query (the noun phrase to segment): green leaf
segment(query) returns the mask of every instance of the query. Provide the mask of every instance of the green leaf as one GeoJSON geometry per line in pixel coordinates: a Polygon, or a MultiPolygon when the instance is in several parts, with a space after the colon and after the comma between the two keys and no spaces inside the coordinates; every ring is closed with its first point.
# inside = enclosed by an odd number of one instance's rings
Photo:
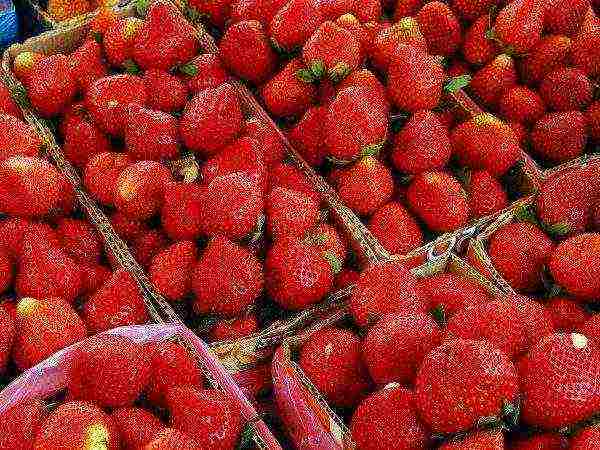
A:
{"type": "Polygon", "coordinates": [[[444,90],[450,93],[454,93],[468,86],[472,77],[468,74],[458,76],[450,79],[446,84],[444,90]]]}
{"type": "Polygon", "coordinates": [[[332,68],[328,71],[328,75],[330,79],[333,83],[338,83],[348,76],[351,72],[351,68],[347,64],[343,62],[339,62],[332,68]]]}
{"type": "Polygon", "coordinates": [[[340,260],[333,252],[329,251],[324,251],[323,256],[330,264],[335,275],[339,274],[342,270],[342,263],[340,260]]]}
{"type": "Polygon", "coordinates": [[[123,66],[126,72],[126,73],[134,75],[140,74],[141,72],[140,68],[137,65],[133,60],[129,59],[128,59],[124,61],[123,66]]]}
{"type": "Polygon", "coordinates": [[[318,79],[316,79],[314,74],[311,70],[307,69],[301,69],[296,72],[296,77],[301,81],[307,83],[313,83],[318,79]]]}
{"type": "Polygon", "coordinates": [[[103,42],[103,37],[101,33],[96,31],[93,31],[92,33],[92,37],[98,44],[102,44],[103,42]]]}
{"type": "Polygon", "coordinates": [[[486,30],[484,35],[486,39],[491,40],[497,40],[497,38],[495,32],[493,28],[491,28],[486,30]]]}
{"type": "Polygon", "coordinates": [[[135,0],[135,7],[137,12],[139,16],[145,17],[149,6],[149,0],[135,0]]]}
{"type": "Polygon", "coordinates": [[[180,72],[185,75],[191,77],[198,75],[199,71],[196,65],[191,63],[190,63],[179,66],[179,70],[180,72]]]}
{"type": "Polygon", "coordinates": [[[315,80],[319,80],[324,77],[325,71],[325,65],[323,61],[321,60],[315,60],[317,61],[312,61],[308,66],[310,71],[314,76],[315,80]]]}
{"type": "Polygon", "coordinates": [[[447,324],[447,319],[445,311],[445,305],[441,304],[435,308],[431,311],[431,314],[436,321],[440,326],[445,327],[447,324]]]}
{"type": "Polygon", "coordinates": [[[515,216],[517,220],[524,222],[529,222],[539,226],[539,222],[535,213],[532,205],[522,205],[519,209],[515,211],[515,216]]]}
{"type": "Polygon", "coordinates": [[[381,141],[381,142],[364,147],[361,151],[360,156],[360,157],[371,156],[375,156],[382,150],[385,143],[385,140],[381,141]]]}
{"type": "Polygon", "coordinates": [[[545,228],[547,232],[548,233],[554,237],[563,237],[570,233],[571,231],[571,225],[565,222],[559,222],[545,228]]]}

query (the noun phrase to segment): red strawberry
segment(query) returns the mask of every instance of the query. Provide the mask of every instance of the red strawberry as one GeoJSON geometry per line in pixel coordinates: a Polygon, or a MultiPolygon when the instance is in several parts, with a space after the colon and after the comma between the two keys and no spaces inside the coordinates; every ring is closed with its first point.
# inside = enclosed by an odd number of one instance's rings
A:
{"type": "Polygon", "coordinates": [[[322,253],[329,252],[337,257],[336,258],[343,264],[345,262],[347,254],[347,243],[336,229],[335,227],[326,223],[320,223],[310,230],[307,236],[308,240],[321,249],[322,253]]]}
{"type": "Polygon", "coordinates": [[[271,38],[278,47],[289,51],[304,44],[318,27],[321,22],[321,15],[319,4],[316,0],[291,0],[280,8],[271,21],[269,27],[269,33],[271,38]]]}
{"type": "Polygon", "coordinates": [[[441,450],[466,450],[484,448],[487,450],[505,450],[504,439],[504,435],[501,431],[495,430],[497,431],[484,431],[474,432],[459,440],[455,439],[446,442],[438,448],[441,450]]]}
{"type": "Polygon", "coordinates": [[[133,104],[128,107],[127,112],[125,130],[125,141],[128,153],[133,160],[150,160],[173,159],[179,155],[178,132],[178,127],[177,120],[169,114],[163,112],[147,109],[138,105],[133,104]]]}
{"type": "Polygon", "coordinates": [[[216,88],[203,90],[198,94],[187,104],[180,122],[180,132],[183,142],[187,148],[204,156],[213,156],[224,146],[232,142],[241,130],[243,119],[239,101],[235,88],[228,84],[224,84],[216,88]]]}
{"type": "Polygon", "coordinates": [[[534,47],[541,38],[544,14],[544,3],[537,0],[514,0],[507,5],[501,10],[496,18],[494,26],[494,32],[497,37],[505,46],[510,47],[515,53],[526,53],[534,47]]]}
{"type": "Polygon", "coordinates": [[[96,80],[87,91],[85,99],[86,107],[96,124],[103,130],[111,135],[122,136],[125,128],[127,115],[127,107],[131,104],[144,105],[147,101],[147,96],[144,82],[142,78],[130,75],[113,75],[96,80]]]}
{"type": "Polygon", "coordinates": [[[255,118],[250,118],[243,124],[242,135],[243,135],[255,140],[257,142],[263,147],[263,158],[265,166],[270,169],[281,162],[287,152],[278,133],[270,126],[255,118]]]}
{"type": "Polygon", "coordinates": [[[460,45],[462,39],[460,25],[452,10],[445,4],[439,1],[433,1],[425,4],[416,17],[419,27],[427,42],[427,47],[430,54],[449,56],[453,54],[460,45]]]}
{"type": "Polygon", "coordinates": [[[161,221],[163,229],[170,238],[174,240],[196,240],[202,233],[203,218],[202,207],[203,189],[198,185],[194,183],[181,183],[169,182],[165,184],[164,193],[164,201],[161,212],[161,221]]]}
{"type": "Polygon", "coordinates": [[[423,172],[413,179],[407,191],[407,200],[410,207],[419,218],[424,221],[428,228],[435,232],[447,232],[456,230],[467,224],[470,212],[466,193],[456,179],[444,172],[423,172]]]}
{"type": "Polygon", "coordinates": [[[13,63],[13,71],[15,75],[26,87],[29,86],[32,73],[33,69],[37,63],[46,57],[46,56],[40,53],[29,51],[24,51],[15,56],[13,63]]]}
{"type": "Polygon", "coordinates": [[[388,2],[395,6],[394,13],[394,21],[397,21],[405,17],[410,16],[415,16],[423,5],[423,0],[396,0],[388,2]]]}
{"type": "Polygon", "coordinates": [[[596,77],[600,72],[600,25],[596,20],[587,25],[582,26],[579,32],[573,39],[570,50],[570,59],[574,66],[582,70],[588,77],[596,77]]]}
{"type": "Polygon", "coordinates": [[[132,219],[144,220],[149,218],[159,211],[162,205],[164,192],[166,183],[172,180],[172,176],[169,170],[164,166],[158,162],[152,161],[140,161],[125,168],[120,174],[114,189],[114,201],[116,208],[132,219]]]}
{"type": "Polygon", "coordinates": [[[344,268],[337,276],[335,280],[335,289],[344,289],[352,285],[355,285],[358,280],[360,276],[359,272],[346,268],[344,268]]]}
{"type": "Polygon", "coordinates": [[[262,292],[264,284],[262,264],[245,248],[221,236],[217,236],[211,240],[194,269],[192,275],[192,286],[195,296],[194,310],[199,314],[217,313],[231,317],[239,314],[255,301],[262,292]]]}
{"type": "Polygon", "coordinates": [[[136,35],[133,54],[135,62],[143,69],[157,69],[168,70],[177,65],[185,63],[191,59],[198,51],[199,45],[195,29],[188,23],[180,12],[175,6],[168,3],[157,2],[150,6],[145,20],[136,35]]]}
{"type": "Polygon", "coordinates": [[[135,407],[133,408],[120,408],[115,410],[111,415],[119,432],[124,448],[133,450],[137,448],[144,447],[158,437],[158,434],[164,430],[165,426],[152,413],[140,408],[135,407]]]}
{"type": "Polygon", "coordinates": [[[371,101],[380,104],[384,110],[388,111],[390,107],[385,86],[381,82],[369,69],[361,69],[353,72],[349,75],[337,85],[337,91],[339,92],[350,87],[360,87],[368,89],[371,91],[371,101]]]}
{"type": "Polygon", "coordinates": [[[275,15],[287,2],[287,0],[239,0],[232,2],[230,20],[234,23],[244,20],[257,20],[266,25],[268,25],[275,15]]]}
{"type": "Polygon", "coordinates": [[[387,72],[394,59],[394,55],[400,45],[410,46],[423,52],[427,52],[427,42],[420,31],[418,22],[413,17],[404,17],[391,26],[386,27],[377,33],[373,41],[370,51],[370,56],[374,65],[382,72],[387,72]]]}
{"type": "Polygon", "coordinates": [[[573,1],[559,0],[550,0],[544,4],[544,27],[547,32],[554,34],[562,34],[571,36],[578,31],[590,6],[590,0],[577,0],[573,1]]]}
{"type": "Polygon", "coordinates": [[[299,366],[321,394],[323,394],[329,403],[339,407],[351,407],[357,405],[364,397],[370,386],[367,370],[361,358],[361,344],[359,338],[351,332],[334,328],[328,328],[312,334],[300,350],[299,366]]]}
{"type": "Polygon", "coordinates": [[[238,172],[223,176],[217,177],[207,186],[202,205],[201,213],[203,218],[202,228],[210,236],[221,234],[233,240],[239,240],[248,235],[256,228],[260,216],[263,212],[264,204],[261,186],[243,173],[238,172]]]}
{"type": "Polygon", "coordinates": [[[596,425],[584,429],[571,439],[571,444],[570,449],[575,450],[592,450],[597,447],[600,443],[600,427],[596,425]]]}
{"type": "Polygon", "coordinates": [[[591,416],[600,407],[600,395],[596,390],[587,388],[594,385],[600,372],[600,347],[581,334],[553,334],[542,339],[527,355],[521,380],[521,388],[524,397],[522,407],[522,418],[525,423],[547,429],[557,428],[574,424],[591,416]]]}
{"type": "Polygon", "coordinates": [[[585,233],[565,240],[554,249],[549,262],[549,268],[554,280],[570,294],[576,297],[587,300],[596,300],[600,295],[600,260],[595,251],[600,242],[600,234],[594,233],[585,233]]]}
{"type": "Polygon", "coordinates": [[[472,216],[476,218],[487,216],[502,210],[508,206],[508,200],[507,195],[501,184],[486,171],[477,171],[470,174],[469,181],[467,188],[467,192],[469,197],[469,206],[472,216]]]}
{"type": "Polygon", "coordinates": [[[103,265],[97,264],[88,264],[84,263],[80,264],[82,283],[82,295],[85,297],[93,294],[110,278],[112,274],[111,270],[103,265]]]}
{"type": "Polygon", "coordinates": [[[48,118],[56,116],[62,113],[70,103],[76,94],[77,84],[74,78],[71,70],[69,58],[64,55],[59,54],[46,57],[33,66],[28,86],[28,93],[33,107],[44,117],[48,118]]]}
{"type": "Polygon", "coordinates": [[[362,354],[371,378],[379,385],[385,385],[392,382],[409,385],[414,381],[418,369],[426,354],[441,343],[442,333],[435,321],[427,314],[399,314],[385,316],[370,329],[362,343],[362,354]]]}
{"type": "Polygon", "coordinates": [[[315,100],[317,93],[315,85],[300,79],[300,71],[304,69],[304,65],[298,57],[290,61],[285,67],[260,88],[260,94],[267,109],[270,113],[276,116],[290,116],[303,113],[315,100]]]}
{"type": "Polygon", "coordinates": [[[533,148],[537,156],[554,163],[564,162],[576,158],[582,154],[587,140],[586,122],[584,114],[578,111],[548,113],[536,122],[530,136],[533,148]]]}
{"type": "Polygon", "coordinates": [[[34,441],[39,427],[44,421],[47,415],[46,406],[43,400],[39,399],[26,399],[13,402],[10,406],[6,407],[0,415],[0,448],[8,450],[9,449],[29,449],[33,448],[34,441]]]}
{"type": "Polygon", "coordinates": [[[398,255],[403,255],[423,245],[423,238],[421,230],[415,220],[407,210],[400,203],[394,202],[389,202],[377,210],[372,216],[369,221],[368,228],[388,252],[398,255]]]}
{"type": "Polygon", "coordinates": [[[71,398],[93,402],[103,407],[117,408],[131,406],[148,384],[151,370],[149,355],[144,350],[142,346],[131,339],[123,336],[113,335],[104,335],[89,338],[76,347],[73,351],[73,361],[78,362],[69,367],[67,374],[67,388],[71,398]]]}
{"type": "Polygon", "coordinates": [[[160,406],[166,406],[166,396],[169,389],[179,385],[189,385],[202,389],[204,385],[202,378],[202,373],[197,363],[184,347],[174,342],[165,341],[154,344],[150,346],[150,377],[148,385],[148,396],[151,402],[160,406]]]}
{"type": "Polygon", "coordinates": [[[256,333],[259,329],[256,316],[252,314],[248,314],[241,317],[230,319],[225,319],[219,320],[211,330],[210,335],[211,342],[221,341],[236,340],[244,338],[256,333]]]}
{"type": "Polygon", "coordinates": [[[185,74],[184,79],[189,91],[194,95],[206,89],[215,88],[227,81],[228,76],[221,64],[218,55],[211,53],[205,53],[197,56],[179,69],[185,74]]]}
{"type": "Polygon", "coordinates": [[[180,299],[191,290],[191,272],[197,257],[197,252],[194,243],[190,241],[181,241],[173,245],[162,251],[153,258],[149,271],[150,280],[160,293],[170,300],[175,301],[180,299]]]}
{"type": "Polygon", "coordinates": [[[83,306],[83,317],[90,332],[95,333],[126,325],[143,324],[149,319],[144,300],[140,293],[138,285],[131,274],[121,269],[114,272],[110,278],[83,306]]]}
{"type": "Polygon", "coordinates": [[[480,17],[487,13],[492,7],[496,6],[500,2],[497,0],[452,0],[451,3],[455,10],[467,21],[471,21],[480,17]]]}
{"type": "Polygon", "coordinates": [[[87,190],[101,203],[108,206],[114,205],[115,197],[115,190],[120,174],[128,167],[132,164],[132,160],[125,154],[109,152],[104,152],[91,157],[86,166],[84,172],[84,184],[87,190]]]}
{"type": "Polygon", "coordinates": [[[66,114],[62,124],[64,141],[63,150],[68,160],[78,167],[83,169],[94,155],[111,151],[111,146],[107,137],[90,119],[82,104],[75,104],[66,114]]]}
{"type": "Polygon", "coordinates": [[[200,448],[199,443],[194,440],[190,435],[171,428],[166,428],[158,434],[155,440],[146,445],[145,450],[176,450],[195,449],[200,448]]]}
{"type": "Polygon", "coordinates": [[[227,29],[219,44],[219,55],[223,63],[232,74],[238,77],[249,81],[257,85],[270,78],[273,74],[276,68],[277,56],[270,44],[262,24],[257,21],[242,21],[234,24],[227,29]]]}
{"type": "Polygon", "coordinates": [[[499,416],[505,402],[512,402],[518,394],[519,387],[516,369],[507,356],[485,341],[451,340],[431,351],[425,358],[418,372],[415,383],[416,403],[419,414],[424,423],[434,432],[449,433],[468,430],[474,426],[481,417],[499,416]]]}
{"type": "Polygon", "coordinates": [[[428,170],[441,169],[446,166],[450,158],[451,152],[450,142],[447,129],[442,125],[434,113],[430,111],[419,111],[414,114],[396,137],[392,157],[393,164],[399,171],[410,174],[417,174],[428,170]]]}
{"type": "Polygon", "coordinates": [[[0,82],[0,114],[4,114],[12,116],[19,119],[23,119],[23,117],[20,109],[15,102],[10,91],[6,86],[4,82],[0,82]]]}
{"type": "Polygon", "coordinates": [[[71,63],[72,75],[78,86],[80,92],[85,92],[94,81],[107,75],[107,68],[103,60],[101,46],[94,39],[87,39],[71,56],[71,63]]]}
{"type": "Polygon", "coordinates": [[[600,141],[600,101],[595,101],[590,104],[585,113],[587,123],[588,127],[589,136],[595,141],[600,141]]]}
{"type": "Polygon", "coordinates": [[[319,214],[318,203],[302,192],[290,190],[282,187],[275,187],[269,194],[266,200],[267,229],[272,238],[276,240],[281,238],[290,236],[297,237],[303,236],[310,228],[317,224],[320,217],[319,214]]]}
{"type": "Polygon", "coordinates": [[[394,259],[388,262],[372,265],[362,272],[357,284],[351,295],[349,306],[350,311],[356,323],[360,326],[365,326],[376,321],[381,317],[387,314],[401,313],[405,314],[414,313],[427,313],[427,308],[421,299],[416,280],[403,263],[394,259]]]}
{"type": "Polygon", "coordinates": [[[366,55],[366,52],[370,44],[370,37],[368,33],[357,17],[350,13],[346,13],[335,18],[335,24],[350,33],[359,44],[359,59],[362,63],[366,55]]]}
{"type": "Polygon", "coordinates": [[[492,61],[498,52],[497,45],[495,41],[488,39],[486,35],[491,20],[487,14],[480,17],[467,29],[462,46],[462,53],[466,61],[471,64],[480,65],[487,64],[492,61]]]}
{"type": "Polygon", "coordinates": [[[71,401],[58,406],[39,427],[33,448],[54,448],[58,449],[91,448],[101,446],[107,450],[116,450],[120,448],[120,441],[119,434],[113,419],[99,408],[91,403],[75,401],[71,401]]]}
{"type": "Polygon", "coordinates": [[[147,225],[143,222],[135,220],[129,218],[119,211],[115,211],[110,217],[111,224],[117,234],[123,239],[127,241],[131,241],[148,231],[147,225]]]}
{"type": "Polygon", "coordinates": [[[566,450],[568,447],[567,442],[568,444],[567,438],[556,433],[545,433],[541,434],[535,435],[525,439],[521,439],[512,443],[511,449],[516,450],[566,450]]]}
{"type": "Polygon", "coordinates": [[[505,54],[499,55],[475,74],[470,83],[470,89],[488,106],[493,107],[497,107],[501,98],[506,91],[516,86],[517,80],[517,76],[514,61],[511,57],[505,54]]]}
{"type": "Polygon", "coordinates": [[[270,297],[282,307],[289,310],[300,310],[319,302],[332,290],[334,281],[334,272],[332,265],[318,247],[298,240],[294,238],[288,238],[277,241],[268,252],[265,262],[265,286],[270,297]]]}
{"type": "Polygon", "coordinates": [[[320,203],[321,201],[320,194],[315,191],[315,190],[304,174],[296,167],[289,164],[280,164],[271,170],[270,177],[270,190],[278,186],[305,193],[316,202],[320,203]]]}
{"type": "Polygon", "coordinates": [[[41,139],[33,128],[14,116],[0,114],[0,126],[4,132],[0,138],[0,160],[19,155],[34,157],[39,156],[42,145],[41,139]]]}
{"type": "Polygon", "coordinates": [[[0,294],[5,292],[12,286],[14,279],[15,273],[12,257],[4,247],[0,243],[0,294]]]}
{"type": "Polygon", "coordinates": [[[393,104],[400,109],[411,112],[415,112],[422,109],[432,109],[438,105],[441,97],[444,77],[442,68],[437,59],[411,46],[402,45],[397,47],[391,58],[388,82],[388,94],[393,104]]]}
{"type": "Polygon", "coordinates": [[[547,74],[556,70],[565,65],[568,59],[572,40],[565,36],[559,35],[550,35],[541,39],[537,45],[533,47],[525,58],[521,61],[521,75],[524,81],[530,84],[536,84],[541,81],[547,74]]]}
{"type": "Polygon", "coordinates": [[[338,93],[335,100],[330,104],[324,126],[325,140],[329,155],[341,160],[351,160],[362,155],[368,155],[380,149],[386,139],[388,122],[386,111],[371,102],[370,90],[359,87],[350,87],[338,93]]]}
{"type": "Polygon", "coordinates": [[[505,173],[521,159],[522,151],[511,127],[490,114],[485,113],[477,115],[470,120],[456,127],[451,134],[451,141],[454,155],[458,158],[459,164],[477,170],[486,170],[491,176],[499,177],[505,173]]]}
{"type": "MultiPolygon", "coordinates": [[[[13,318],[7,311],[2,308],[0,312],[0,331],[2,332],[0,340],[0,373],[5,373],[7,365],[10,359],[11,353],[16,336],[16,318],[13,318]]],[[[0,420],[1,422],[1,415],[0,420]]]]}
{"type": "Polygon", "coordinates": [[[551,298],[546,306],[552,317],[552,322],[555,329],[570,332],[581,328],[591,317],[589,313],[578,303],[572,299],[561,297],[551,298]]]}
{"type": "Polygon", "coordinates": [[[135,17],[127,17],[114,20],[103,35],[103,44],[106,56],[111,65],[117,67],[123,67],[127,64],[131,63],[133,59],[134,44],[144,21],[135,17]]]}
{"type": "Polygon", "coordinates": [[[362,401],[353,414],[350,425],[353,440],[357,443],[360,449],[367,450],[376,450],[380,448],[411,448],[415,449],[422,448],[428,448],[430,441],[429,434],[417,417],[414,392],[395,384],[391,384],[372,394],[362,401]]]}
{"type": "Polygon", "coordinates": [[[576,68],[561,68],[546,75],[540,86],[540,94],[546,104],[551,109],[558,111],[564,111],[581,110],[585,109],[592,100],[592,85],[584,72],[576,68]]]}
{"type": "Polygon", "coordinates": [[[161,111],[170,112],[181,110],[186,105],[188,91],[186,85],[178,78],[163,70],[152,69],[145,72],[143,77],[147,94],[147,103],[150,108],[161,111]]]}
{"type": "Polygon", "coordinates": [[[537,92],[526,87],[516,86],[504,91],[500,99],[499,104],[500,111],[506,120],[512,122],[517,122],[525,124],[530,124],[534,123],[544,115],[545,107],[543,100],[537,92]]]}
{"type": "Polygon", "coordinates": [[[167,238],[159,228],[147,231],[133,240],[131,246],[132,253],[136,261],[142,265],[145,269],[149,269],[153,258],[168,246],[169,243],[167,238]]]}
{"type": "Polygon", "coordinates": [[[72,307],[60,298],[53,297],[42,300],[26,297],[20,300],[17,305],[15,324],[15,340],[14,355],[15,361],[20,369],[24,370],[34,366],[58,351],[85,338],[88,333],[83,322],[72,307]]]}
{"type": "Polygon", "coordinates": [[[97,263],[100,259],[102,251],[102,244],[96,232],[94,227],[87,222],[82,220],[66,218],[60,218],[57,223],[57,232],[63,249],[79,262],[97,263]]]}
{"type": "Polygon", "coordinates": [[[313,166],[319,166],[323,164],[326,154],[326,149],[323,143],[325,138],[324,133],[324,124],[328,109],[324,106],[317,106],[309,108],[300,120],[289,132],[288,137],[291,143],[295,148],[308,163],[313,166]]]}

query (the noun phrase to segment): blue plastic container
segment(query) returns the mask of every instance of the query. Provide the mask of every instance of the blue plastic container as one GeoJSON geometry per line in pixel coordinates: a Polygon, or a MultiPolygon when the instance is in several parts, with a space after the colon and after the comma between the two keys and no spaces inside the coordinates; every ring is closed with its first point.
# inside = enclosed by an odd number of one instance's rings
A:
{"type": "Polygon", "coordinates": [[[15,6],[12,0],[0,0],[0,48],[6,47],[15,42],[18,37],[18,20],[15,6]]]}

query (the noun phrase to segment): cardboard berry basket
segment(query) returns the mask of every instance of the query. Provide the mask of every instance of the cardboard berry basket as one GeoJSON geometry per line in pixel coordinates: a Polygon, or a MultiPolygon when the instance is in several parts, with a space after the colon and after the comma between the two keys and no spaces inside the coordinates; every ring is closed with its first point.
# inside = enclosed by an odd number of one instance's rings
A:
{"type": "MultiPolygon", "coordinates": [[[[286,426],[292,441],[298,448],[314,450],[323,449],[348,450],[356,448],[356,444],[352,439],[350,431],[344,422],[327,403],[323,396],[303,372],[296,360],[299,350],[312,334],[327,327],[342,323],[350,317],[346,308],[341,308],[328,317],[310,327],[303,333],[285,340],[275,354],[272,365],[274,393],[281,417],[286,426]]],[[[494,296],[503,294],[495,285],[457,256],[449,252],[444,252],[434,260],[412,269],[413,275],[423,278],[446,272],[455,273],[473,279],[494,296]]]]}
{"type": "MultiPolygon", "coordinates": [[[[76,24],[84,22],[95,16],[98,12],[97,8],[91,10],[81,14],[78,14],[68,19],[62,20],[51,14],[48,10],[48,0],[21,0],[21,2],[33,19],[41,25],[43,29],[53,29],[61,27],[63,28],[72,26],[76,24]]],[[[131,2],[133,0],[111,0],[111,4],[118,8],[122,8],[131,2]]]]}
{"type": "MultiPolygon", "coordinates": [[[[157,343],[167,341],[176,342],[188,350],[193,356],[211,387],[222,391],[232,398],[239,407],[245,426],[242,439],[248,440],[250,435],[256,445],[252,448],[269,449],[282,449],[239,388],[223,368],[205,343],[187,328],[177,324],[156,324],[121,327],[101,333],[97,337],[112,335],[126,337],[140,344],[157,343]]],[[[68,368],[72,362],[75,350],[85,341],[81,341],[56,353],[44,361],[23,373],[0,393],[0,414],[19,402],[27,400],[46,400],[54,398],[62,392],[67,385],[68,368]]],[[[245,449],[250,443],[245,442],[245,449]]]]}

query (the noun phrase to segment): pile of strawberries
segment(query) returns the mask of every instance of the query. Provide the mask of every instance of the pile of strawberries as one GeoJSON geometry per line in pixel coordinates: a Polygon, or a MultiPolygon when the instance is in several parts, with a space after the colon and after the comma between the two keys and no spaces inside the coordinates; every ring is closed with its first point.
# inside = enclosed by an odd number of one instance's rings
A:
{"type": "Polygon", "coordinates": [[[0,414],[0,447],[4,449],[100,449],[114,450],[123,449],[203,449],[214,448],[233,449],[238,443],[244,423],[237,404],[224,393],[209,386],[197,364],[184,347],[172,341],[142,344],[124,336],[105,334],[84,340],[69,355],[69,362],[65,374],[66,388],[49,398],[24,398],[14,403],[0,414]]]}

